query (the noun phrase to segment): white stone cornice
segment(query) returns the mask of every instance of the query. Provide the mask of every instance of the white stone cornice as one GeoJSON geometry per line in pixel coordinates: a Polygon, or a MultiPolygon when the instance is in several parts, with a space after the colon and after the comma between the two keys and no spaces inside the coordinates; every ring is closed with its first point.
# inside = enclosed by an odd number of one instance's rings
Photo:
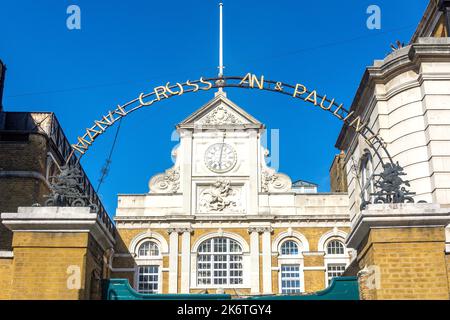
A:
{"type": "Polygon", "coordinates": [[[442,209],[439,204],[430,204],[424,203],[408,204],[374,204],[370,205],[357,216],[352,225],[352,229],[346,240],[347,247],[357,249],[364,239],[369,233],[372,228],[390,228],[394,227],[401,228],[407,228],[433,226],[447,226],[450,222],[450,209],[442,209]]]}
{"type": "Polygon", "coordinates": [[[13,251],[1,250],[0,251],[0,259],[3,258],[13,258],[14,256],[14,255],[13,251]]]}
{"type": "Polygon", "coordinates": [[[9,229],[14,232],[55,232],[62,233],[83,232],[90,233],[99,244],[105,250],[114,246],[115,240],[113,236],[107,229],[96,213],[92,213],[90,207],[19,207],[17,213],[1,213],[2,223],[9,229]]]}
{"type": "MultiPolygon", "coordinates": [[[[374,105],[370,101],[378,94],[376,89],[377,84],[385,84],[397,76],[408,71],[414,71],[418,76],[416,80],[409,83],[404,83],[400,84],[399,91],[407,89],[408,86],[413,87],[419,85],[423,82],[423,78],[444,79],[449,75],[445,73],[432,74],[426,73],[422,74],[421,67],[421,63],[430,61],[434,63],[443,62],[450,62],[450,38],[419,38],[418,42],[402,48],[393,52],[382,60],[375,60],[374,64],[366,69],[350,108],[350,110],[358,114],[362,113],[366,114],[370,113],[370,108],[366,107],[374,105]],[[363,108],[368,110],[361,110],[363,108]]],[[[349,143],[353,138],[356,132],[348,131],[344,125],[339,135],[336,145],[339,149],[347,149],[349,143]]],[[[389,94],[382,94],[379,101],[384,101],[389,98],[389,94]]]]}

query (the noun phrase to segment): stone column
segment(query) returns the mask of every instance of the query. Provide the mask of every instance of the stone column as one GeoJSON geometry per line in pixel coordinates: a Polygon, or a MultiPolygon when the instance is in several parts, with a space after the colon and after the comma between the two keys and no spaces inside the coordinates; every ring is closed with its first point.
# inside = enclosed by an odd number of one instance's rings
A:
{"type": "Polygon", "coordinates": [[[263,285],[263,294],[272,294],[272,286],[271,253],[271,234],[274,230],[270,227],[264,227],[262,235],[262,263],[263,285]]]}
{"type": "Polygon", "coordinates": [[[173,228],[168,228],[169,238],[169,293],[178,293],[178,240],[179,236],[178,234],[178,230],[173,228]]]}
{"type": "Polygon", "coordinates": [[[250,285],[252,294],[256,294],[260,293],[260,271],[259,269],[260,265],[259,260],[260,256],[259,247],[259,235],[258,228],[254,227],[248,227],[248,231],[250,235],[250,285]]]}
{"type": "Polygon", "coordinates": [[[182,230],[181,263],[181,293],[189,293],[190,287],[191,265],[191,250],[190,239],[193,229],[189,228],[183,228],[182,230]]]}
{"type": "Polygon", "coordinates": [[[370,205],[353,219],[351,231],[346,241],[349,248],[357,249],[357,262],[360,278],[360,287],[363,291],[363,299],[449,299],[450,285],[448,278],[450,274],[448,252],[446,256],[445,233],[445,228],[450,222],[450,209],[442,209],[436,204],[417,203],[419,204],[378,204],[370,205]]]}

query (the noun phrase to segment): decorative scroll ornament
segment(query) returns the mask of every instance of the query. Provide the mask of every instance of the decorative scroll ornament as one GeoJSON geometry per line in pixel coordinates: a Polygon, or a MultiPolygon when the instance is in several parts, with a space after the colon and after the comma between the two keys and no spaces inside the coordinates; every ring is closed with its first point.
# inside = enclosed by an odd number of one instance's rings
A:
{"type": "MultiPolygon", "coordinates": [[[[404,169],[398,163],[387,163],[383,164],[383,171],[379,174],[374,174],[374,178],[379,177],[374,183],[377,192],[370,194],[375,197],[373,203],[412,203],[415,201],[412,197],[416,192],[411,192],[405,188],[405,186],[409,187],[410,185],[408,180],[403,180],[400,176],[407,175],[403,171],[404,169]]],[[[361,205],[361,210],[365,209],[371,202],[369,201],[364,201],[361,205]]]]}
{"type": "Polygon", "coordinates": [[[285,174],[277,173],[273,169],[269,168],[262,168],[261,173],[261,192],[286,192],[290,190],[292,185],[291,179],[285,174]]]}
{"type": "Polygon", "coordinates": [[[173,168],[166,170],[164,174],[159,174],[151,178],[149,184],[149,188],[151,193],[175,193],[179,190],[180,184],[180,173],[178,167],[173,167],[173,168]]]}
{"type": "Polygon", "coordinates": [[[232,210],[237,207],[237,203],[236,198],[237,192],[231,186],[230,180],[226,180],[218,179],[212,186],[204,191],[201,195],[200,205],[204,211],[222,212],[226,210],[234,211],[232,210]]]}
{"type": "Polygon", "coordinates": [[[59,206],[82,207],[88,206],[92,208],[93,211],[97,211],[98,207],[90,202],[88,196],[83,191],[83,184],[81,180],[82,176],[80,169],[78,167],[74,167],[67,165],[61,167],[59,175],[50,177],[52,180],[50,184],[51,194],[46,196],[45,206],[59,206]]]}
{"type": "Polygon", "coordinates": [[[235,124],[242,124],[242,122],[240,118],[231,111],[226,106],[222,105],[221,105],[217,107],[203,118],[199,120],[198,124],[209,125],[214,125],[235,124]]]}

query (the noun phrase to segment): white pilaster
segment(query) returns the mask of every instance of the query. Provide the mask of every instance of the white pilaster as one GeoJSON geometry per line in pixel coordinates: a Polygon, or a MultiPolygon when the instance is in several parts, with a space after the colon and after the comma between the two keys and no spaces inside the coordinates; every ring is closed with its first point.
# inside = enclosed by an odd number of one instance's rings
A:
{"type": "Polygon", "coordinates": [[[272,293],[272,279],[271,256],[271,229],[272,228],[268,227],[264,229],[262,236],[262,262],[263,284],[263,293],[268,294],[272,293]]]}
{"type": "Polygon", "coordinates": [[[169,229],[169,293],[177,293],[178,287],[178,234],[177,230],[173,229],[169,229]]]}
{"type": "Polygon", "coordinates": [[[248,231],[250,234],[250,279],[251,293],[254,294],[260,293],[260,283],[259,260],[259,234],[256,228],[249,228],[248,231]]]}
{"type": "Polygon", "coordinates": [[[180,133],[181,140],[179,149],[181,157],[180,167],[182,168],[181,173],[180,181],[182,181],[183,203],[183,212],[188,215],[192,214],[191,201],[192,165],[192,132],[183,129],[180,133]]]}
{"type": "Polygon", "coordinates": [[[182,244],[181,251],[182,249],[181,264],[181,293],[189,293],[190,285],[190,263],[191,257],[190,238],[192,229],[187,228],[183,230],[182,237],[182,244]]]}

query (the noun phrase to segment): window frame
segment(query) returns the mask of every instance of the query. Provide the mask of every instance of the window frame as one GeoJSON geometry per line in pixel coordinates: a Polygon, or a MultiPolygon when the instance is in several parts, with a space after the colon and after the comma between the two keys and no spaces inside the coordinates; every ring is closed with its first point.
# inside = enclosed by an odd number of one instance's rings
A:
{"type": "Polygon", "coordinates": [[[323,249],[325,254],[324,257],[324,262],[325,270],[324,274],[326,287],[329,287],[328,274],[328,266],[331,265],[344,264],[346,269],[350,263],[350,258],[349,249],[345,245],[345,241],[342,237],[338,236],[331,236],[324,242],[323,249]],[[328,244],[333,241],[339,241],[343,245],[344,249],[344,254],[328,254],[328,244]]]}
{"type": "Polygon", "coordinates": [[[301,255],[301,246],[298,241],[295,240],[291,238],[286,238],[281,241],[279,247],[279,255],[283,257],[295,257],[301,255]],[[283,254],[283,246],[289,242],[290,242],[296,245],[297,251],[297,253],[295,254],[283,254]]]}
{"type": "MultiPolygon", "coordinates": [[[[152,239],[144,239],[144,240],[140,242],[137,246],[136,252],[135,253],[137,258],[142,259],[147,259],[161,256],[161,250],[160,246],[157,242],[152,239]],[[142,246],[147,243],[150,243],[150,247],[151,245],[157,246],[156,247],[158,253],[155,255],[140,255],[140,251],[142,246]]],[[[149,248],[149,252],[151,252],[151,247],[149,248]]]]}
{"type": "Polygon", "coordinates": [[[335,277],[330,278],[329,276],[329,272],[328,268],[331,266],[344,266],[344,270],[341,272],[344,272],[348,265],[349,264],[347,264],[343,262],[337,263],[332,263],[330,262],[326,264],[326,271],[325,269],[326,275],[326,286],[329,287],[331,283],[332,278],[334,278],[335,277]]]}
{"type": "Polygon", "coordinates": [[[134,289],[138,292],[142,294],[158,294],[162,293],[162,263],[160,264],[138,264],[135,268],[134,284],[135,283],[134,289]],[[140,273],[139,272],[141,267],[153,267],[151,266],[159,268],[158,269],[157,276],[158,277],[157,282],[157,291],[152,293],[142,293],[139,289],[139,283],[140,285],[139,277],[140,273]]]}
{"type": "Polygon", "coordinates": [[[163,251],[162,245],[158,239],[151,237],[145,237],[135,244],[133,255],[135,263],[133,281],[134,279],[133,288],[139,292],[139,268],[147,266],[158,266],[158,293],[162,293],[163,279],[163,274],[162,276],[163,268],[163,251]],[[158,250],[158,255],[148,256],[140,256],[139,251],[142,245],[147,242],[152,242],[157,246],[158,250]]]}
{"type": "Polygon", "coordinates": [[[286,262],[288,263],[283,263],[279,264],[279,284],[278,282],[279,289],[279,293],[288,295],[289,294],[300,294],[304,292],[304,277],[303,268],[301,263],[296,263],[286,262]],[[297,292],[283,293],[283,285],[282,287],[283,279],[283,266],[298,266],[298,271],[299,277],[298,275],[299,287],[298,286],[299,291],[297,292]]]}
{"type": "Polygon", "coordinates": [[[361,157],[359,169],[359,184],[361,189],[360,192],[360,197],[362,202],[368,201],[373,202],[374,198],[370,193],[374,193],[374,182],[373,178],[374,172],[373,157],[368,149],[364,149],[364,153],[361,157]]]}
{"type": "Polygon", "coordinates": [[[348,253],[347,252],[345,245],[341,239],[337,238],[330,238],[330,239],[326,241],[325,246],[325,254],[329,256],[344,256],[348,253]],[[328,250],[329,249],[328,246],[333,242],[337,242],[341,244],[343,249],[343,252],[341,253],[329,253],[328,250]]]}
{"type": "Polygon", "coordinates": [[[191,283],[191,288],[203,288],[201,289],[210,288],[242,288],[247,287],[247,281],[245,277],[246,271],[246,255],[244,251],[244,246],[237,239],[224,235],[215,235],[203,240],[198,244],[196,252],[192,254],[192,262],[193,267],[191,271],[193,283],[191,283]],[[214,241],[219,238],[227,240],[226,251],[222,252],[216,252],[214,249],[214,241]],[[222,277],[214,277],[214,271],[219,271],[222,270],[226,270],[226,283],[219,284],[215,284],[214,280],[218,278],[224,278],[222,277]],[[226,256],[226,269],[214,269],[214,263],[222,263],[222,261],[214,261],[214,256],[226,256]],[[208,269],[200,269],[198,264],[203,263],[199,259],[200,256],[207,256],[211,257],[207,263],[211,264],[208,269]],[[240,260],[236,262],[241,263],[241,268],[235,269],[230,268],[231,263],[235,262],[231,260],[231,256],[239,256],[240,260]],[[241,271],[241,277],[231,277],[229,272],[235,270],[241,271]],[[202,245],[210,241],[210,250],[201,252],[202,245]],[[239,252],[230,251],[232,242],[233,242],[239,246],[239,252]],[[200,277],[198,272],[203,271],[210,271],[210,277],[200,277]],[[241,283],[231,284],[230,279],[241,279],[241,283]],[[199,283],[199,279],[209,279],[211,283],[199,283]]]}

